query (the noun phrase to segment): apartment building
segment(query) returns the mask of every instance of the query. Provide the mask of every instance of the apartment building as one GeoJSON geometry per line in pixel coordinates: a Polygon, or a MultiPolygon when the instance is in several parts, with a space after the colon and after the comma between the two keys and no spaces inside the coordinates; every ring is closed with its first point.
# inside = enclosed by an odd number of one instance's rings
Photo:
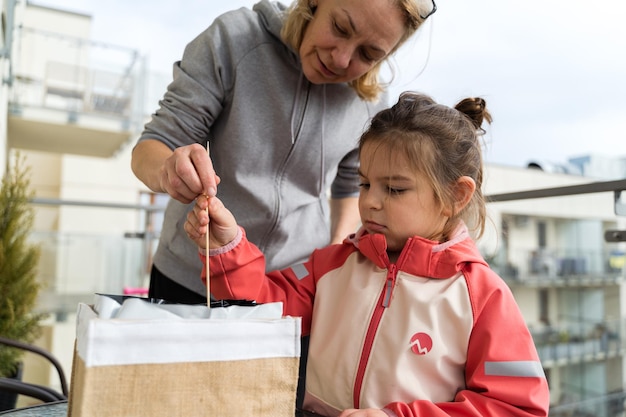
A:
{"type": "Polygon", "coordinates": [[[79,301],[90,302],[95,292],[120,293],[124,286],[140,286],[145,278],[148,248],[144,240],[136,237],[145,235],[150,212],[139,208],[151,204],[151,195],[130,171],[130,150],[149,114],[144,108],[145,90],[152,79],[145,74],[145,62],[138,51],[115,45],[101,44],[90,40],[91,16],[34,5],[26,1],[7,0],[0,2],[2,13],[0,110],[0,161],[3,167],[19,153],[25,158],[31,170],[31,186],[35,192],[35,219],[33,240],[41,246],[40,277],[45,286],[40,298],[41,309],[51,314],[45,325],[42,345],[55,353],[67,369],[71,369],[74,326],[71,318],[79,301]]]}
{"type": "Polygon", "coordinates": [[[153,85],[155,78],[146,74],[145,60],[138,51],[119,46],[89,41],[91,16],[33,5],[28,2],[4,1],[5,10],[12,10],[12,17],[6,14],[6,33],[12,33],[10,46],[5,45],[2,104],[6,115],[5,124],[0,132],[0,148],[4,151],[2,162],[12,159],[17,151],[26,156],[32,169],[32,184],[38,202],[35,228],[44,240],[45,273],[70,277],[57,284],[70,291],[119,290],[124,283],[121,277],[128,274],[123,263],[106,264],[86,253],[92,245],[110,260],[128,255],[128,249],[116,242],[101,241],[99,234],[114,236],[132,236],[146,229],[146,214],[132,206],[150,203],[148,190],[130,173],[130,151],[150,112],[157,106],[155,98],[148,111],[146,103],[147,89],[151,87],[162,94],[164,84],[153,85]],[[105,286],[96,287],[79,284],[72,278],[99,268],[90,275],[105,286]],[[60,235],[80,235],[79,244],[68,242],[45,242],[48,237],[58,239],[60,235]],[[53,204],[62,200],[66,204],[53,204]]]}
{"type": "MultiPolygon", "coordinates": [[[[7,116],[0,119],[0,160],[3,164],[18,152],[25,155],[32,169],[36,216],[34,240],[42,244],[40,275],[47,287],[41,297],[41,309],[51,314],[41,344],[59,357],[67,370],[71,369],[75,308],[78,301],[89,302],[94,292],[120,293],[126,286],[144,286],[159,220],[149,208],[162,202],[148,191],[130,172],[130,150],[157,98],[165,84],[151,81],[141,52],[113,45],[102,45],[90,40],[91,16],[33,5],[27,2],[1,0],[2,14],[0,113],[7,116]]],[[[626,288],[624,284],[624,243],[605,240],[612,230],[626,230],[626,217],[616,216],[615,207],[621,200],[613,191],[499,200],[489,203],[489,227],[479,246],[485,257],[509,284],[534,336],[551,389],[554,415],[623,416],[626,369],[622,340],[626,310],[626,288]]],[[[576,158],[562,169],[534,163],[527,169],[490,165],[486,168],[485,195],[496,197],[516,192],[578,186],[626,176],[621,159],[608,171],[609,163],[594,158],[576,158]]]]}
{"type": "MultiPolygon", "coordinates": [[[[625,371],[623,360],[624,310],[626,304],[624,285],[624,242],[614,242],[613,231],[624,231],[626,218],[616,215],[616,207],[623,209],[623,198],[613,191],[593,192],[582,194],[552,197],[518,199],[489,203],[489,210],[496,232],[485,240],[492,246],[484,244],[482,252],[510,286],[533,334],[550,386],[554,410],[551,415],[614,416],[623,414],[625,371]]],[[[563,187],[594,190],[593,182],[602,183],[589,168],[579,163],[577,171],[586,175],[573,175],[564,170],[540,170],[537,165],[525,170],[488,166],[486,184],[487,193],[497,200],[499,195],[518,191],[552,189],[563,187]]],[[[621,178],[626,177],[626,171],[621,171],[621,178]]]]}

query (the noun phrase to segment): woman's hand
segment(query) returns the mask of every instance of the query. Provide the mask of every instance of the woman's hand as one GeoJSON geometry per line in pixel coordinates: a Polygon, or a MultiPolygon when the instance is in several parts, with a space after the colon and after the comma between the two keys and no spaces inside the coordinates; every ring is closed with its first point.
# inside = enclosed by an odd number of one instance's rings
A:
{"type": "Polygon", "coordinates": [[[206,249],[206,239],[207,225],[209,225],[209,243],[210,249],[218,248],[226,245],[235,239],[238,231],[238,226],[234,217],[232,214],[217,197],[209,197],[203,195],[198,197],[192,210],[188,213],[184,228],[189,238],[193,240],[200,248],[206,249]],[[208,216],[207,213],[207,205],[208,207],[208,216]]]}
{"type": "Polygon", "coordinates": [[[161,189],[175,199],[186,204],[192,202],[197,196],[202,195],[215,196],[219,179],[214,170],[208,151],[198,143],[177,148],[164,160],[162,165],[159,170],[159,184],[161,189]]]}

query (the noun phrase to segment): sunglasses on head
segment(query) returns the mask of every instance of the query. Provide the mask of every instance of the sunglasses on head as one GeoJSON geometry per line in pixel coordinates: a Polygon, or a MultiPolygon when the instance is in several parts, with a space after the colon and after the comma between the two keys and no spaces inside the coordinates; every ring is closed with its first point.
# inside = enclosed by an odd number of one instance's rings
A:
{"type": "Polygon", "coordinates": [[[436,4],[434,0],[430,0],[432,1],[432,8],[430,12],[424,16],[423,17],[420,13],[420,17],[425,20],[436,12],[437,8],[436,4]]]}

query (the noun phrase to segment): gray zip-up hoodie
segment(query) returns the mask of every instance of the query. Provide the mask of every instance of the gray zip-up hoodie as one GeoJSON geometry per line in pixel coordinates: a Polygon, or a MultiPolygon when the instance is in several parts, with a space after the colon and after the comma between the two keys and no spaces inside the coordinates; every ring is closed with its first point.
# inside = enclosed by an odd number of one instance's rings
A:
{"type": "MultiPolygon", "coordinates": [[[[263,0],[250,9],[243,8],[218,17],[209,28],[187,45],[182,60],[174,64],[174,77],[157,111],[138,140],[159,139],[172,148],[209,141],[210,153],[216,171],[221,179],[217,194],[246,230],[248,238],[266,254],[268,270],[276,270],[304,260],[315,248],[327,245],[330,239],[329,224],[328,188],[333,199],[358,195],[357,141],[370,119],[383,105],[361,101],[354,91],[345,84],[312,85],[303,75],[298,54],[279,39],[285,5],[263,0]]],[[[174,281],[202,295],[207,291],[200,279],[201,265],[195,244],[188,238],[183,228],[190,205],[184,205],[172,199],[168,204],[154,263],[159,270],[174,281]]]]}

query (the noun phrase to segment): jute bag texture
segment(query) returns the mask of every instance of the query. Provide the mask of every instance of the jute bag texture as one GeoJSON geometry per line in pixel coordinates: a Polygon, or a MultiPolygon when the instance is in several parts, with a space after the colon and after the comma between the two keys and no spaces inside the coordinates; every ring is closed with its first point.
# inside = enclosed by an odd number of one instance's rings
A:
{"type": "Polygon", "coordinates": [[[219,417],[241,416],[270,417],[294,417],[300,353],[300,318],[286,317],[267,319],[256,318],[198,319],[102,319],[90,305],[80,304],[78,309],[77,332],[69,400],[68,417],[202,416],[219,417]]]}

